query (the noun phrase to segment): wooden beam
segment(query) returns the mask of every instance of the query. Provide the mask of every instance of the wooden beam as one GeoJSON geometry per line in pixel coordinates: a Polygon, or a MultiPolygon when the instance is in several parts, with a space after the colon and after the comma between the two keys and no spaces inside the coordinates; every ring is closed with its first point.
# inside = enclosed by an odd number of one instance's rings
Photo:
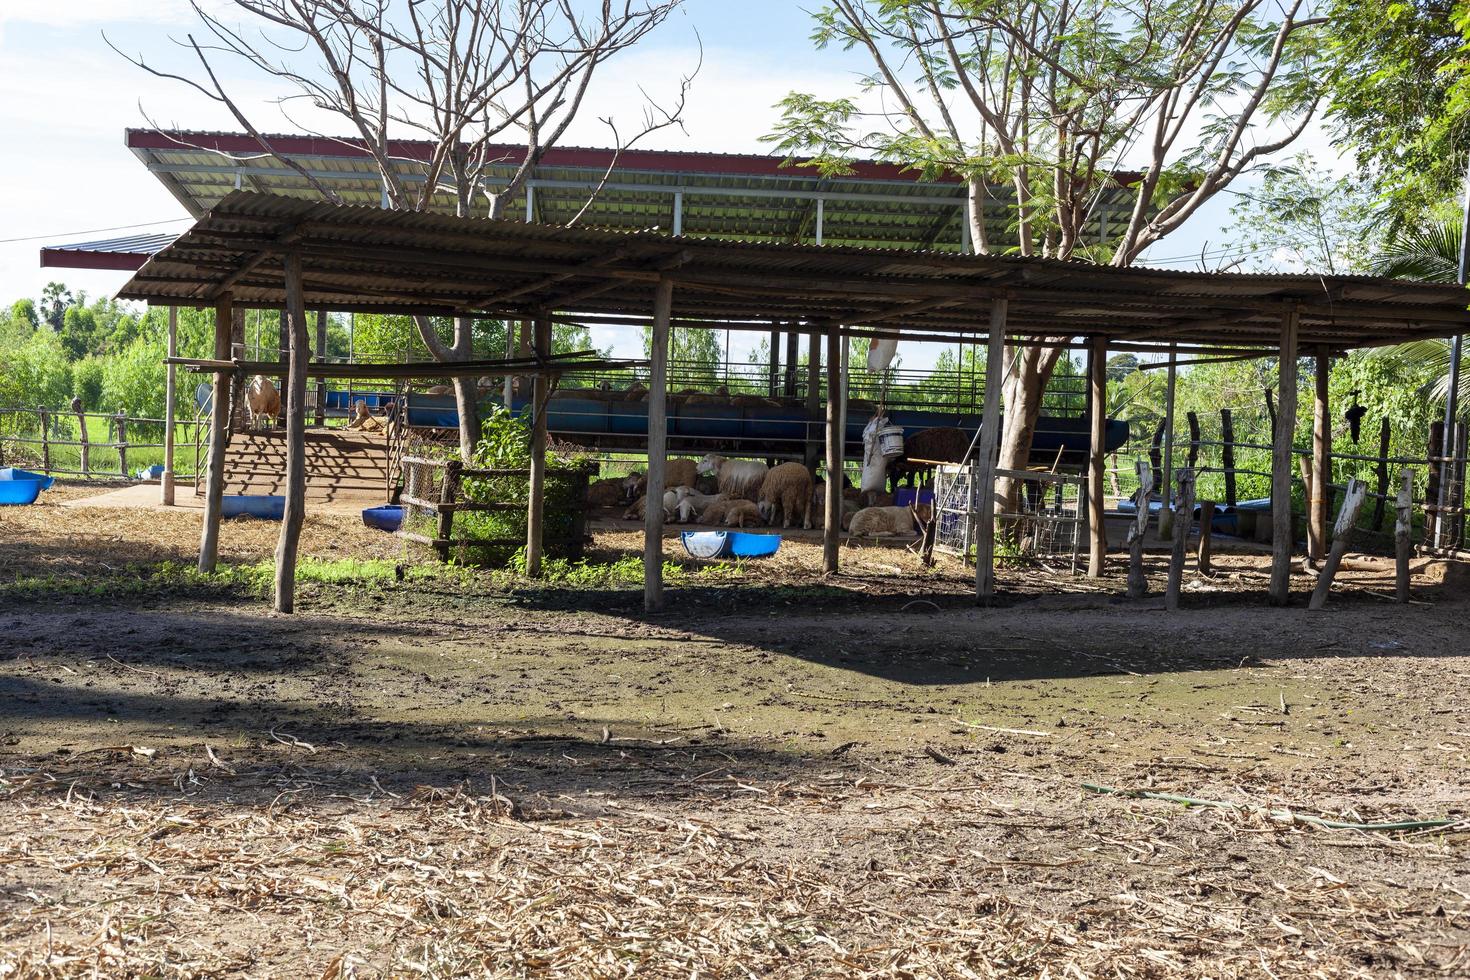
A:
{"type": "MultiPolygon", "coordinates": [[[[215,370],[211,400],[210,442],[208,456],[204,514],[198,568],[201,573],[212,573],[216,570],[224,477],[225,456],[231,417],[232,401],[230,389],[231,373],[225,370],[215,370]]],[[[215,358],[220,361],[229,360],[234,316],[229,294],[223,294],[215,304],[215,358]]]]}
{"type": "Polygon", "coordinates": [[[826,574],[834,574],[838,571],[843,491],[842,483],[845,433],[841,432],[842,424],[841,402],[845,396],[841,375],[841,347],[843,340],[839,325],[833,322],[827,331],[826,471],[826,491],[823,545],[823,567],[826,574]]]}
{"type": "Polygon", "coordinates": [[[1329,545],[1329,516],[1331,489],[1331,420],[1329,403],[1330,351],[1319,347],[1315,355],[1312,460],[1312,476],[1308,511],[1308,558],[1313,561],[1323,560],[1329,545]]]}
{"type": "MultiPolygon", "coordinates": [[[[550,391],[549,379],[542,373],[534,377],[532,402],[533,412],[531,439],[527,513],[526,570],[529,577],[540,577],[542,569],[545,463],[548,434],[548,410],[550,391]]],[[[552,326],[549,314],[542,314],[534,320],[534,351],[537,358],[550,356],[552,326]]]]}
{"type": "Polygon", "coordinates": [[[1290,566],[1294,540],[1291,501],[1291,475],[1297,395],[1297,371],[1299,312],[1294,307],[1287,310],[1282,317],[1279,363],[1279,382],[1277,418],[1273,443],[1272,466],[1272,522],[1273,528],[1271,580],[1269,594],[1272,605],[1286,606],[1290,596],[1290,566]]]}
{"type": "Polygon", "coordinates": [[[661,612],[664,607],[662,571],[663,557],[663,499],[667,450],[667,420],[666,416],[669,336],[673,291],[672,279],[661,279],[655,290],[648,402],[648,464],[646,476],[646,490],[644,560],[644,606],[647,613],[661,612]]]}
{"type": "Polygon", "coordinates": [[[1001,422],[1001,400],[1004,365],[1005,336],[1009,300],[1003,297],[992,299],[987,332],[987,348],[984,398],[975,469],[979,483],[977,512],[974,517],[976,544],[976,591],[978,603],[988,604],[993,600],[995,584],[994,562],[995,544],[996,471],[1001,422]]]}
{"type": "Polygon", "coordinates": [[[1107,545],[1105,520],[1104,493],[1107,406],[1106,399],[1106,374],[1107,340],[1100,337],[1092,341],[1089,352],[1089,408],[1091,428],[1088,475],[1089,535],[1089,555],[1088,578],[1099,578],[1103,575],[1107,545]]]}
{"type": "Polygon", "coordinates": [[[284,259],[284,275],[288,297],[289,355],[286,383],[286,496],[284,513],[275,554],[275,609],[282,614],[294,611],[294,592],[298,547],[305,514],[306,465],[305,452],[305,416],[306,368],[310,353],[302,286],[302,263],[299,254],[288,252],[284,259]]]}

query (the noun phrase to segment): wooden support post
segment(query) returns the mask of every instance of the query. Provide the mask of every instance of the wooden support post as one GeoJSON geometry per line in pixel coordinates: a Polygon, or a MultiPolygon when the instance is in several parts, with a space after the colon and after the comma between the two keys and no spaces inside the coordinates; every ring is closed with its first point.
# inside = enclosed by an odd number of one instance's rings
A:
{"type": "Polygon", "coordinates": [[[1208,577],[1214,574],[1211,566],[1212,550],[1212,528],[1216,507],[1215,501],[1207,500],[1200,502],[1199,539],[1197,554],[1197,568],[1200,574],[1208,577]]]}
{"type": "Polygon", "coordinates": [[[1008,316],[1008,298],[998,297],[992,300],[987,334],[986,379],[983,410],[974,470],[978,476],[977,509],[973,518],[976,543],[976,577],[977,603],[988,604],[992,601],[995,585],[994,569],[997,453],[1000,439],[1002,385],[1000,381],[1004,376],[1005,335],[1008,316]]]}
{"type": "Polygon", "coordinates": [[[774,398],[779,394],[778,380],[780,369],[780,332],[773,323],[773,328],[770,333],[768,345],[769,356],[768,373],[768,396],[774,398]]]}
{"type": "Polygon", "coordinates": [[[1105,337],[1094,337],[1089,344],[1089,409],[1091,425],[1089,452],[1088,495],[1089,517],[1089,553],[1088,578],[1099,578],[1103,574],[1107,544],[1105,520],[1104,492],[1106,423],[1106,359],[1107,341],[1105,337]]]}
{"type": "Polygon", "coordinates": [[[794,398],[797,393],[797,377],[800,335],[798,331],[791,329],[786,333],[786,359],[784,377],[783,393],[785,397],[794,398]]]}
{"type": "Polygon", "coordinates": [[[1165,482],[1162,477],[1162,471],[1163,465],[1161,447],[1164,431],[1164,423],[1162,418],[1154,432],[1148,454],[1151,486],[1156,487],[1162,487],[1165,482]]]}
{"type": "Polygon", "coordinates": [[[1192,468],[1182,468],[1176,473],[1177,499],[1174,509],[1173,537],[1164,608],[1171,611],[1178,608],[1185,562],[1188,535],[1193,518],[1194,496],[1196,473],[1192,468]]]}
{"type": "Polygon", "coordinates": [[[650,359],[650,378],[648,394],[648,465],[646,475],[645,540],[644,547],[644,604],[646,613],[661,612],[664,607],[662,571],[663,557],[663,500],[667,452],[667,401],[669,334],[673,291],[673,281],[666,278],[659,281],[655,290],[650,359]]]}
{"type": "MultiPolygon", "coordinates": [[[[319,363],[325,363],[327,350],[328,324],[327,314],[325,310],[318,310],[316,320],[315,355],[319,363]]],[[[316,404],[314,416],[314,425],[318,427],[324,426],[327,395],[327,385],[325,377],[318,379],[316,390],[316,404]]]]}
{"type": "Polygon", "coordinates": [[[457,502],[463,464],[460,460],[446,460],[442,473],[439,497],[440,506],[436,513],[435,543],[434,547],[442,562],[449,562],[453,532],[454,504],[457,502]]]}
{"type": "Polygon", "coordinates": [[[1444,449],[1444,424],[1442,420],[1435,420],[1429,424],[1427,455],[1427,482],[1423,508],[1424,517],[1423,526],[1423,545],[1428,552],[1435,553],[1437,534],[1437,526],[1440,516],[1438,508],[1439,488],[1447,472],[1446,466],[1441,460],[1441,454],[1444,449]]]}
{"type": "Polygon", "coordinates": [[[1385,515],[1389,475],[1387,458],[1389,453],[1391,431],[1389,418],[1386,416],[1381,420],[1378,459],[1375,466],[1376,492],[1372,525],[1374,532],[1382,532],[1385,515]]]}
{"type": "MultiPolygon", "coordinates": [[[[175,419],[177,408],[176,374],[177,365],[170,363],[166,369],[164,453],[163,471],[160,481],[160,500],[162,505],[171,506],[175,503],[175,479],[174,475],[176,451],[175,440],[175,419]]],[[[167,353],[170,358],[177,357],[177,338],[178,308],[171,305],[168,309],[167,334],[167,353]]]]}
{"type": "Polygon", "coordinates": [[[1224,472],[1225,503],[1227,507],[1234,508],[1237,502],[1237,482],[1235,468],[1235,447],[1232,410],[1224,407],[1220,412],[1221,421],[1222,465],[1224,472]]]}
{"type": "Polygon", "coordinates": [[[1160,499],[1164,504],[1160,512],[1159,534],[1163,538],[1171,538],[1173,511],[1168,505],[1172,499],[1173,463],[1174,421],[1177,383],[1177,345],[1170,343],[1166,383],[1162,477],[1160,484],[1160,499]]]}
{"type": "Polygon", "coordinates": [[[1309,602],[1309,610],[1319,610],[1324,607],[1333,580],[1351,540],[1359,514],[1365,499],[1367,487],[1363,481],[1354,478],[1349,480],[1341,509],[1332,532],[1332,542],[1330,550],[1309,602]]]}
{"type": "Polygon", "coordinates": [[[1186,415],[1189,432],[1189,444],[1187,458],[1187,468],[1197,471],[1201,437],[1200,423],[1196,412],[1190,411],[1186,415]]]}
{"type": "MultiPolygon", "coordinates": [[[[204,514],[198,568],[201,573],[212,573],[217,566],[218,545],[224,478],[225,455],[232,412],[230,372],[215,371],[211,403],[210,432],[204,514]]],[[[217,302],[215,314],[215,336],[214,357],[218,360],[229,360],[234,317],[231,297],[227,292],[217,302]]]]}
{"type": "Polygon", "coordinates": [[[1308,501],[1308,557],[1316,561],[1325,556],[1328,547],[1331,473],[1331,421],[1329,405],[1330,353],[1326,346],[1319,346],[1315,354],[1312,459],[1312,479],[1308,501]]]}
{"type": "Polygon", "coordinates": [[[817,423],[818,412],[822,403],[821,398],[822,335],[817,331],[812,331],[808,336],[808,352],[806,406],[807,423],[806,427],[807,437],[805,451],[805,464],[814,477],[822,457],[822,441],[814,435],[819,431],[817,423]]]}
{"type": "Polygon", "coordinates": [[[1414,473],[1413,469],[1404,469],[1401,474],[1401,482],[1396,501],[1395,549],[1396,563],[1396,597],[1398,602],[1407,603],[1410,599],[1410,562],[1412,551],[1412,494],[1414,473]]]}
{"type": "Polygon", "coordinates": [[[275,555],[275,609],[282,614],[294,611],[294,593],[298,546],[305,513],[306,465],[305,448],[305,416],[306,378],[310,351],[305,312],[301,255],[293,250],[284,257],[284,282],[287,301],[287,364],[285,400],[286,438],[285,507],[275,555]]]}
{"type": "Polygon", "coordinates": [[[1155,483],[1153,467],[1150,463],[1140,459],[1135,462],[1136,474],[1139,486],[1135,499],[1137,510],[1128,530],[1129,563],[1127,593],[1129,598],[1136,599],[1144,597],[1147,593],[1147,581],[1143,568],[1143,546],[1149,519],[1151,494],[1155,483]]]}
{"type": "Polygon", "coordinates": [[[1279,413],[1273,441],[1272,470],[1272,502],[1273,549],[1270,594],[1272,605],[1283,606],[1289,602],[1291,562],[1294,541],[1291,499],[1291,468],[1297,395],[1297,359],[1299,312],[1294,306],[1283,314],[1279,361],[1279,413]]]}
{"type": "Polygon", "coordinates": [[[115,437],[115,446],[119,460],[119,475],[127,479],[129,473],[127,466],[127,453],[128,449],[127,432],[127,420],[122,410],[118,410],[113,419],[113,425],[115,437]]]}
{"type": "Polygon", "coordinates": [[[823,540],[823,566],[825,574],[836,574],[839,563],[839,540],[841,532],[843,459],[844,455],[844,438],[841,405],[844,395],[841,374],[841,350],[842,338],[839,324],[828,325],[827,336],[826,469],[826,492],[823,540]]]}
{"type": "MultiPolygon", "coordinates": [[[[87,427],[86,415],[78,399],[76,405],[75,413],[79,427],[80,457],[80,469],[84,476],[90,475],[90,442],[87,427]]],[[[166,463],[165,477],[168,475],[168,464],[166,463]]],[[[171,499],[165,499],[164,503],[171,503],[171,499]]],[[[175,365],[169,365],[171,371],[175,365]]]]}
{"type": "MultiPolygon", "coordinates": [[[[548,433],[548,411],[550,391],[550,378],[541,372],[533,378],[532,419],[528,497],[526,556],[526,572],[529,577],[538,578],[542,572],[545,462],[548,433]]],[[[552,327],[550,313],[544,312],[536,317],[534,323],[534,352],[537,359],[542,360],[550,356],[552,327]]]]}

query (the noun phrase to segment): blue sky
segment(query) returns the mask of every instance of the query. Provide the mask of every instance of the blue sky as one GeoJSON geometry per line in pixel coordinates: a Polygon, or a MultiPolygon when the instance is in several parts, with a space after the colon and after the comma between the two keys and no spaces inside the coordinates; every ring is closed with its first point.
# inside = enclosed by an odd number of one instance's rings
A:
{"type": "MultiPolygon", "coordinates": [[[[36,239],[0,243],[0,302],[37,294],[54,277],[96,296],[116,291],[126,274],[39,269],[37,254],[41,244],[114,235],[92,230],[148,224],[147,230],[180,229],[184,211],[123,146],[123,129],[155,123],[186,128],[238,128],[223,109],[178,83],[154,78],[124,61],[103,42],[103,32],[125,51],[166,59],[177,56],[171,40],[194,28],[185,0],[0,0],[0,235],[0,239],[36,239]]],[[[704,45],[704,63],[688,101],[686,132],[666,130],[644,146],[768,153],[759,139],[778,118],[772,105],[793,88],[830,96],[851,94],[864,63],[857,54],[812,49],[810,19],[800,5],[783,0],[688,0],[686,8],[641,46],[608,66],[568,141],[601,146],[609,140],[599,115],[636,117],[640,83],[656,94],[671,91],[694,63],[696,30],[704,45]]],[[[1190,267],[1189,255],[1230,242],[1228,200],[1218,199],[1152,252],[1171,267],[1190,267]]],[[[275,91],[257,77],[243,75],[229,81],[247,100],[263,106],[275,91]]],[[[290,123],[268,108],[257,110],[263,129],[290,130],[290,123]]],[[[1315,126],[1301,145],[1330,160],[1323,132],[1315,126]]]]}

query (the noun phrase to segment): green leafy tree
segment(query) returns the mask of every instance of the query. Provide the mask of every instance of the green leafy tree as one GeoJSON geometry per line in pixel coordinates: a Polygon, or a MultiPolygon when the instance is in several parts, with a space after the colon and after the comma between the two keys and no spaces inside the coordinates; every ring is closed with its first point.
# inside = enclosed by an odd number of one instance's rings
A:
{"type": "Polygon", "coordinates": [[[165,410],[166,346],[156,337],[140,336],[124,349],[104,358],[101,391],[101,406],[106,410],[136,417],[161,418],[165,410]]]}
{"type": "MultiPolygon", "coordinates": [[[[830,99],[796,91],[781,102],[782,118],[769,139],[791,157],[810,156],[809,165],[828,177],[850,173],[857,158],[875,157],[900,163],[927,177],[956,176],[968,185],[970,238],[977,253],[1012,252],[1130,265],[1243,174],[1266,166],[1304,131],[1323,99],[1320,60],[1323,22],[1301,0],[1270,6],[1251,0],[1201,4],[1185,0],[1142,0],[1127,4],[1096,0],[834,0],[815,12],[815,43],[861,52],[873,70],[859,82],[876,109],[845,95],[830,99]],[[999,235],[984,221],[988,202],[1009,210],[1009,226],[999,235]],[[1122,197],[1123,213],[1112,216],[1109,240],[1100,242],[1104,202],[1122,197]],[[1112,175],[1127,170],[1136,176],[1121,187],[1112,175]]],[[[1000,462],[1006,468],[1023,467],[1059,347],[1015,347],[1008,352],[1000,462]]]]}
{"type": "Polygon", "coordinates": [[[79,398],[86,411],[99,411],[102,407],[103,389],[105,369],[105,362],[103,358],[93,355],[76,362],[73,366],[72,375],[72,388],[74,397],[79,398]]]}
{"type": "Polygon", "coordinates": [[[1470,140],[1470,3],[1465,0],[1335,0],[1326,19],[1325,36],[1331,61],[1329,113],[1336,125],[1337,145],[1353,151],[1363,171],[1387,197],[1395,226],[1410,226],[1460,187],[1470,140]]]}
{"type": "Polygon", "coordinates": [[[66,309],[72,305],[73,299],[69,290],[61,283],[51,282],[44,288],[40,304],[41,315],[52,328],[59,331],[63,325],[66,309]]]}
{"type": "Polygon", "coordinates": [[[1335,176],[1320,168],[1309,153],[1294,156],[1289,164],[1268,171],[1257,188],[1245,192],[1231,210],[1235,243],[1240,247],[1238,263],[1255,270],[1275,270],[1285,266],[1295,271],[1332,275],[1366,272],[1377,241],[1379,220],[1376,195],[1361,180],[1335,176]]]}

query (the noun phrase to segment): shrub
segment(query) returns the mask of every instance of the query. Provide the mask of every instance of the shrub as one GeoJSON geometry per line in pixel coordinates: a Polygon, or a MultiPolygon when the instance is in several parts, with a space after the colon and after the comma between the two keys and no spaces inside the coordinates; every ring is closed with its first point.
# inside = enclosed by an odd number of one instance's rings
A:
{"type": "Polygon", "coordinates": [[[73,364],[73,395],[81,400],[84,410],[91,412],[101,409],[102,402],[105,365],[104,361],[96,356],[90,356],[73,364]]]}

